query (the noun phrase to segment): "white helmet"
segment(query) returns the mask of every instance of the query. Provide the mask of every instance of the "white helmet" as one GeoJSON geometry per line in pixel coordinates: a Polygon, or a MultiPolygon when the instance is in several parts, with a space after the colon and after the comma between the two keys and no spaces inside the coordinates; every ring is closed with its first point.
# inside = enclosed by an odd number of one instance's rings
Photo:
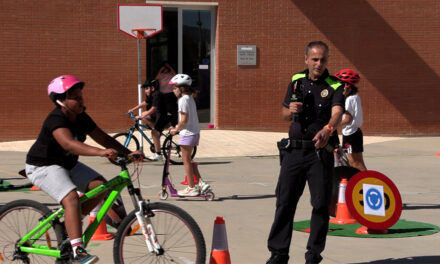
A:
{"type": "Polygon", "coordinates": [[[169,82],[169,84],[172,84],[178,86],[183,86],[183,85],[187,86],[191,86],[192,82],[192,80],[190,76],[186,74],[176,74],[169,82]]]}

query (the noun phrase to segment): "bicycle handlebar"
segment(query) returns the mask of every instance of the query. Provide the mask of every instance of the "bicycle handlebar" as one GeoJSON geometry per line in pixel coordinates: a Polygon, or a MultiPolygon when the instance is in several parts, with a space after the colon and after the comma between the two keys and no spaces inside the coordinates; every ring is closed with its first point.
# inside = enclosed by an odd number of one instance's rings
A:
{"type": "Polygon", "coordinates": [[[121,168],[125,168],[125,166],[137,160],[140,160],[146,158],[142,155],[138,154],[132,154],[118,153],[116,159],[115,157],[115,161],[121,168]]]}
{"type": "Polygon", "coordinates": [[[136,117],[134,116],[133,112],[128,112],[127,114],[133,119],[136,121],[137,121],[136,117]]]}
{"type": "MultiPolygon", "coordinates": [[[[136,122],[141,121],[135,118],[137,117],[132,113],[134,112],[128,112],[127,114],[136,122]]],[[[151,129],[148,125],[142,124],[143,125],[139,124],[140,125],[148,129],[151,129]]]]}

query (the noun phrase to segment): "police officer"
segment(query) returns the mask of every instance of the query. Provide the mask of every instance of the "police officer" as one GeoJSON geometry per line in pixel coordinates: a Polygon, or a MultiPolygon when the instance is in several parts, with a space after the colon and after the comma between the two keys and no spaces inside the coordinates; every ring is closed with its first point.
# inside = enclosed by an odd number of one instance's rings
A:
{"type": "Polygon", "coordinates": [[[329,147],[338,136],[333,132],[340,122],[344,105],[343,87],[336,77],[330,76],[326,67],[328,60],[329,51],[328,47],[323,41],[310,42],[306,48],[305,61],[307,67],[305,71],[294,74],[283,102],[282,113],[284,119],[291,122],[289,133],[289,142],[281,152],[283,157],[276,192],[276,208],[274,221],[268,239],[268,247],[272,255],[266,264],[281,263],[288,263],[290,242],[292,237],[293,221],[297,205],[305,187],[307,180],[309,186],[312,207],[311,228],[305,256],[306,263],[319,263],[322,259],[320,254],[324,249],[328,229],[329,215],[328,208],[330,201],[332,183],[333,155],[329,147]]]}

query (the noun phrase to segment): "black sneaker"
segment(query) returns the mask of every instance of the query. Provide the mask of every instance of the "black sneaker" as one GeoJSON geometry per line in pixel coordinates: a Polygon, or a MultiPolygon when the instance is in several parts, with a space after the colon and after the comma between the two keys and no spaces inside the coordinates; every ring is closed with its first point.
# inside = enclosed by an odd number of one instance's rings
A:
{"type": "Polygon", "coordinates": [[[86,250],[81,247],[77,247],[76,252],[76,257],[72,260],[72,264],[90,264],[95,263],[99,260],[98,256],[88,254],[86,250]]]}
{"type": "Polygon", "coordinates": [[[272,253],[271,258],[267,260],[266,264],[287,264],[289,259],[289,256],[287,255],[276,254],[272,253]]]}

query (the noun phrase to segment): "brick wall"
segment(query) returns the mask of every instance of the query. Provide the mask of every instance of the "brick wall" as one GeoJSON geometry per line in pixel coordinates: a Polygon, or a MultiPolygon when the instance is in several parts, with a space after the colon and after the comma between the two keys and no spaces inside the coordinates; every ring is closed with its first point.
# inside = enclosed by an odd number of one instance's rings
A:
{"type": "Polygon", "coordinates": [[[219,7],[217,41],[218,60],[217,99],[217,120],[220,127],[235,129],[285,130],[287,125],[280,120],[280,105],[292,74],[305,68],[303,56],[306,44],[313,40],[322,40],[330,45],[330,61],[328,67],[332,74],[343,68],[353,68],[361,74],[360,93],[362,98],[364,113],[364,135],[440,135],[440,117],[436,112],[440,91],[437,87],[439,83],[440,62],[437,47],[440,42],[440,1],[424,1],[422,5],[416,0],[398,1],[303,1],[299,0],[285,1],[220,1],[219,7]],[[258,65],[254,67],[240,67],[236,65],[236,44],[256,44],[258,49],[258,65]]]}
{"type": "MultiPolygon", "coordinates": [[[[330,47],[329,71],[333,73],[342,68],[353,68],[361,74],[360,92],[364,109],[364,133],[368,135],[440,135],[440,117],[436,113],[439,96],[440,55],[437,51],[440,41],[440,1],[426,0],[422,6],[417,0],[364,1],[240,0],[217,0],[218,4],[216,50],[216,121],[217,128],[277,131],[286,131],[288,125],[280,119],[281,103],[291,75],[304,68],[304,48],[310,40],[324,40],[330,47]],[[256,45],[258,50],[257,66],[243,67],[236,64],[236,46],[247,44],[256,45]]],[[[51,79],[62,74],[73,74],[87,82],[84,91],[88,111],[102,128],[111,133],[127,128],[130,123],[124,112],[137,100],[137,52],[136,41],[117,31],[117,3],[143,3],[143,1],[75,1],[21,0],[0,2],[0,47],[0,141],[35,138],[48,111],[53,107],[46,94],[46,88],[51,79]]]]}
{"type": "Polygon", "coordinates": [[[53,106],[47,95],[47,86],[52,79],[63,74],[72,74],[85,81],[86,85],[84,90],[85,104],[97,123],[108,131],[116,131],[129,125],[128,118],[124,113],[137,99],[137,45],[135,40],[128,37],[117,30],[117,3],[113,1],[0,1],[0,22],[2,29],[0,33],[1,44],[0,67],[0,141],[35,138],[40,130],[42,122],[53,106]]]}

